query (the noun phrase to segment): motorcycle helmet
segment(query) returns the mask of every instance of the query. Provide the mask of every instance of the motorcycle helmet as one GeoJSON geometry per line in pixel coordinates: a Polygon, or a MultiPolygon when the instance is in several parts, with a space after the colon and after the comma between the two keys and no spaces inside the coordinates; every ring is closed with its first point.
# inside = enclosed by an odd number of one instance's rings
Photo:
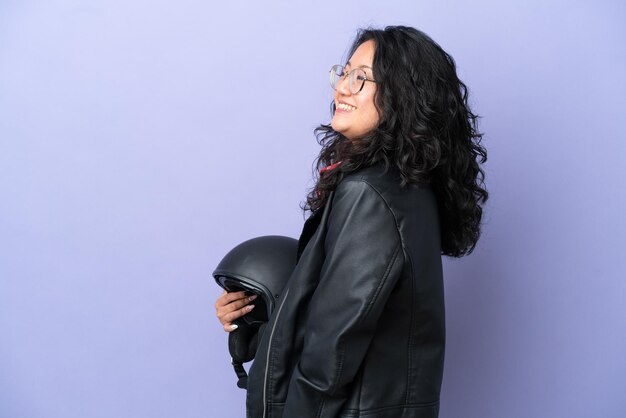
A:
{"type": "Polygon", "coordinates": [[[245,291],[249,294],[256,294],[255,306],[252,311],[234,321],[238,328],[229,333],[228,343],[234,369],[239,379],[237,385],[241,388],[247,388],[247,374],[242,364],[253,360],[260,338],[278,299],[288,280],[296,264],[298,241],[292,238],[281,236],[262,236],[245,241],[228,252],[220,262],[212,274],[218,284],[228,292],[245,291]]]}

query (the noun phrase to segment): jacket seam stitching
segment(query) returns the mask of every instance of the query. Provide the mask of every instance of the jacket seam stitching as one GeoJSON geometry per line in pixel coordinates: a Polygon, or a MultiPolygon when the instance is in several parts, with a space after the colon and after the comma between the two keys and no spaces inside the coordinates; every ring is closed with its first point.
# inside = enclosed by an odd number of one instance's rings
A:
{"type": "Polygon", "coordinates": [[[394,224],[396,228],[396,232],[399,240],[404,248],[404,243],[401,236],[398,221],[395,213],[385,198],[377,188],[365,179],[361,178],[360,181],[368,185],[380,198],[384,203],[387,209],[391,215],[394,221],[394,224]]]}
{"type": "MultiPolygon", "coordinates": [[[[378,286],[372,293],[364,311],[360,317],[358,323],[361,323],[368,315],[372,307],[382,288],[386,282],[391,271],[396,262],[402,246],[400,241],[395,248],[394,251],[378,286]]],[[[331,394],[337,385],[343,370],[343,361],[345,354],[345,349],[342,345],[337,366],[337,373],[332,386],[333,390],[329,391],[331,394]]]]}
{"type": "MultiPolygon", "coordinates": [[[[407,260],[410,265],[411,281],[411,288],[412,292],[411,299],[411,311],[410,328],[408,344],[408,368],[406,378],[407,376],[406,393],[405,402],[409,403],[411,392],[411,382],[413,361],[412,350],[413,342],[415,337],[412,331],[414,324],[415,305],[414,284],[414,273],[411,258],[405,255],[405,260],[407,260]]],[[[398,221],[396,215],[385,198],[377,188],[364,178],[357,179],[368,185],[382,200],[393,217],[399,239],[402,244],[403,243],[398,221]]],[[[403,249],[404,245],[402,245],[403,249]]]]}
{"type": "Polygon", "coordinates": [[[435,401],[419,403],[408,403],[401,405],[397,405],[377,408],[363,409],[357,409],[351,408],[342,410],[342,414],[350,416],[369,415],[375,413],[394,410],[397,409],[412,409],[427,408],[439,405],[441,400],[437,400],[435,401]]]}
{"type": "Polygon", "coordinates": [[[411,393],[412,372],[413,368],[413,349],[412,351],[414,336],[413,330],[415,318],[415,290],[414,273],[413,269],[412,260],[408,255],[406,258],[408,262],[410,270],[411,288],[411,315],[409,327],[408,350],[408,361],[406,389],[406,396],[405,403],[409,404],[411,393]]]}
{"type": "MultiPolygon", "coordinates": [[[[377,194],[384,204],[387,210],[393,219],[396,233],[398,239],[398,243],[393,252],[391,259],[387,266],[380,282],[376,289],[373,292],[368,303],[366,304],[366,308],[360,318],[358,323],[360,323],[369,313],[375,301],[386,281],[395,263],[399,253],[403,246],[401,235],[399,231],[397,219],[394,213],[391,209],[388,203],[378,190],[374,186],[364,179],[354,180],[365,184],[377,194]]],[[[337,364],[337,373],[333,382],[332,386],[333,390],[328,391],[332,394],[339,381],[343,370],[343,361],[345,354],[345,349],[342,345],[337,364]]]]}
{"type": "Polygon", "coordinates": [[[324,408],[324,399],[322,399],[319,406],[318,411],[316,415],[316,418],[320,418],[322,417],[322,413],[324,408]]]}
{"type": "MultiPolygon", "coordinates": [[[[368,315],[375,301],[386,282],[392,269],[395,264],[403,244],[399,242],[394,251],[382,277],[380,283],[373,292],[368,303],[367,304],[365,309],[359,319],[359,324],[368,315]]],[[[343,371],[343,361],[345,354],[345,349],[342,345],[337,366],[337,374],[333,382],[333,390],[329,391],[331,394],[337,385],[343,371]]],[[[324,405],[324,401],[323,399],[318,413],[321,413],[324,405]]],[[[317,415],[318,418],[321,418],[321,415],[317,415]]]]}
{"type": "Polygon", "coordinates": [[[427,408],[439,405],[441,401],[437,400],[436,401],[420,403],[414,403],[412,404],[408,403],[404,405],[400,405],[385,407],[361,410],[359,412],[366,415],[379,412],[388,411],[396,409],[410,409],[427,408]]]}

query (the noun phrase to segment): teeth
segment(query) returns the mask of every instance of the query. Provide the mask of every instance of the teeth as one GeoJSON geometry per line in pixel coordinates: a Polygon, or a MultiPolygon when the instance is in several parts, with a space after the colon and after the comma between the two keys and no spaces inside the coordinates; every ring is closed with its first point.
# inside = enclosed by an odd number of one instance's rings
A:
{"type": "Polygon", "coordinates": [[[343,103],[340,103],[336,104],[336,106],[337,108],[345,111],[351,111],[355,109],[356,109],[356,107],[343,103]]]}

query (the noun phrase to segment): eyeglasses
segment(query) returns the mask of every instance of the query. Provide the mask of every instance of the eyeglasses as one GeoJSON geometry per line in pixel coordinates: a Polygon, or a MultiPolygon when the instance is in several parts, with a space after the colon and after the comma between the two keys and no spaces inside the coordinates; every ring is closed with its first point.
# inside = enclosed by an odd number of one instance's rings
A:
{"type": "Polygon", "coordinates": [[[336,90],[342,78],[348,77],[349,87],[350,94],[358,94],[363,88],[366,81],[376,83],[376,81],[368,78],[366,72],[361,68],[356,68],[347,73],[343,65],[333,65],[330,70],[330,83],[332,88],[336,90]]]}

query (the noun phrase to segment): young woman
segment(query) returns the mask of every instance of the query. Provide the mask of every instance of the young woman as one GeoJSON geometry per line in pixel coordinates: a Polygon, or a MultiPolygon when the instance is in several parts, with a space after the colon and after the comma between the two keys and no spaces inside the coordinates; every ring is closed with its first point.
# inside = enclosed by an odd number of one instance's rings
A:
{"type": "MultiPolygon", "coordinates": [[[[476,124],[477,117],[468,107],[466,86],[458,78],[453,58],[424,33],[409,27],[395,26],[383,30],[367,29],[359,32],[345,64],[331,67],[331,85],[335,89],[331,125],[321,125],[316,131],[322,148],[317,162],[321,172],[315,188],[309,194],[304,208],[312,212],[299,239],[299,260],[262,337],[248,380],[247,412],[249,417],[279,418],[325,417],[414,418],[437,417],[443,368],[445,333],[441,255],[459,257],[472,252],[479,237],[482,205],[488,197],[480,164],[487,159],[476,124]]],[[[228,332],[233,321],[251,310],[252,300],[241,292],[223,294],[216,303],[217,316],[228,332]]]]}

